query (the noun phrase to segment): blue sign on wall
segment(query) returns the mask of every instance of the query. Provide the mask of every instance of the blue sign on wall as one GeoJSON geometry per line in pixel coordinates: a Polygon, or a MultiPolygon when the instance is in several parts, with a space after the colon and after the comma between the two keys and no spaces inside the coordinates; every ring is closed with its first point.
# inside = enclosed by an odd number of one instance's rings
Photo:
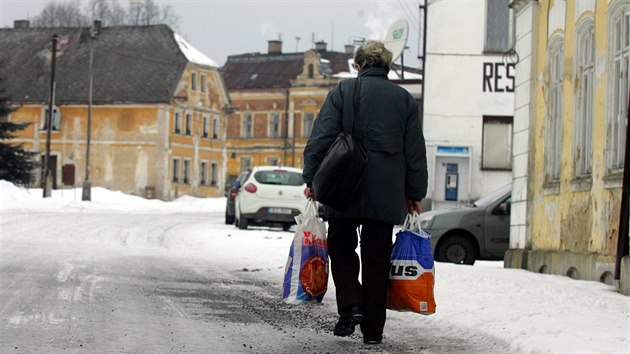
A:
{"type": "Polygon", "coordinates": [[[463,147],[443,146],[438,146],[437,148],[437,152],[440,153],[455,154],[464,155],[468,155],[469,153],[469,147],[463,147]]]}

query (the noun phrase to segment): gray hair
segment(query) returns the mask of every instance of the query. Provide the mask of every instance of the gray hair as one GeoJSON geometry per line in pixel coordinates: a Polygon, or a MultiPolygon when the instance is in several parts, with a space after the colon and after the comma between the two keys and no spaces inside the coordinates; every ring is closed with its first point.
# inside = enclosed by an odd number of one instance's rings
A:
{"type": "Polygon", "coordinates": [[[384,68],[388,73],[390,71],[393,57],[392,52],[386,48],[383,42],[375,40],[368,40],[365,44],[361,45],[356,51],[354,55],[354,62],[359,66],[384,68]]]}

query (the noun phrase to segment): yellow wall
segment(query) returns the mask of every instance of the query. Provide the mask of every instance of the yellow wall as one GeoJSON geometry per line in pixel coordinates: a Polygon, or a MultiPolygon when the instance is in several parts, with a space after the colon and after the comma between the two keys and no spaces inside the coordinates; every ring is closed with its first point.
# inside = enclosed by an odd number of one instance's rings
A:
{"type": "Polygon", "coordinates": [[[540,12],[540,27],[537,50],[538,62],[537,75],[542,81],[536,91],[536,112],[534,145],[531,150],[535,159],[534,173],[530,181],[533,185],[533,214],[530,219],[533,245],[533,250],[564,250],[582,253],[598,253],[611,256],[615,253],[617,241],[621,192],[619,175],[618,183],[610,180],[610,176],[606,177],[605,149],[606,137],[605,131],[606,113],[606,71],[602,70],[607,61],[607,2],[598,0],[595,13],[586,13],[594,16],[595,22],[596,60],[594,96],[593,163],[592,180],[580,183],[575,180],[573,150],[574,104],[577,88],[574,63],[576,34],[575,1],[566,1],[566,20],[563,35],[565,48],[562,147],[562,160],[560,182],[556,189],[545,187],[544,158],[547,91],[549,86],[548,58],[547,57],[549,10],[552,1],[541,1],[540,12]]]}

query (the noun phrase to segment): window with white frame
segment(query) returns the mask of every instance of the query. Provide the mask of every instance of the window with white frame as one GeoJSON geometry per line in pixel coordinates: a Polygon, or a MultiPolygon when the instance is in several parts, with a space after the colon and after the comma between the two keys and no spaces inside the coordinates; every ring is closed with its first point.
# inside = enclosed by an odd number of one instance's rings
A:
{"type": "Polygon", "coordinates": [[[593,85],[595,61],[594,30],[594,22],[590,18],[588,21],[580,25],[577,31],[576,58],[577,93],[575,99],[574,140],[573,158],[575,165],[575,176],[578,177],[591,175],[592,169],[593,94],[593,85]]]}
{"type": "Polygon", "coordinates": [[[196,91],[197,79],[197,74],[194,72],[192,72],[191,75],[191,90],[196,91]]]}
{"type": "Polygon", "coordinates": [[[172,173],[173,177],[172,181],[175,183],[179,183],[180,175],[180,159],[178,158],[174,158],[173,161],[173,169],[172,173]]]}
{"type": "Polygon", "coordinates": [[[191,135],[192,129],[192,114],[190,113],[186,113],[186,117],[185,124],[186,130],[185,134],[187,135],[191,135]]]}
{"type": "Polygon", "coordinates": [[[219,120],[218,116],[216,116],[213,118],[212,137],[213,139],[217,139],[218,138],[219,130],[218,132],[219,127],[219,123],[218,125],[219,120]]]}
{"type": "Polygon", "coordinates": [[[546,135],[545,140],[545,182],[555,182],[559,180],[561,168],[562,123],[563,103],[562,104],[563,92],[563,82],[564,42],[562,38],[556,38],[551,41],[548,51],[549,58],[548,62],[549,68],[549,83],[547,103],[548,102],[546,122],[544,130],[546,135]]]}
{"type": "MultiPolygon", "coordinates": [[[[61,116],[60,110],[57,106],[53,106],[53,112],[52,119],[51,130],[56,131],[60,130],[61,116]]],[[[49,112],[49,110],[47,106],[43,111],[41,129],[43,130],[47,130],[47,124],[49,112]]]]}
{"type": "Polygon", "coordinates": [[[200,171],[200,184],[203,185],[207,184],[208,180],[207,179],[207,171],[208,165],[207,167],[207,162],[201,162],[200,171]]]}
{"type": "Polygon", "coordinates": [[[487,53],[503,53],[507,51],[513,46],[515,38],[514,22],[514,12],[509,6],[511,0],[486,0],[486,21],[484,51],[487,53]]]}
{"type": "Polygon", "coordinates": [[[302,132],[303,130],[303,137],[309,137],[311,133],[313,127],[314,119],[314,113],[312,112],[304,112],[303,123],[303,127],[302,132]]]}
{"type": "Polygon", "coordinates": [[[206,138],[209,136],[209,119],[207,116],[203,116],[203,137],[206,138]]]}
{"type": "Polygon", "coordinates": [[[251,169],[251,158],[249,157],[241,157],[241,165],[240,163],[241,170],[239,171],[243,172],[247,171],[251,169]]]}
{"type": "Polygon", "coordinates": [[[269,137],[272,138],[276,138],[280,137],[280,114],[277,112],[273,112],[269,113],[269,137]]]}
{"type": "Polygon", "coordinates": [[[511,170],[512,166],[512,137],[513,117],[509,116],[483,116],[483,123],[482,150],[482,169],[487,170],[511,170]]]}
{"type": "Polygon", "coordinates": [[[187,159],[185,160],[184,161],[183,182],[185,184],[189,184],[190,182],[190,167],[191,161],[187,159]]]}
{"type": "Polygon", "coordinates": [[[207,90],[207,78],[205,74],[201,74],[200,77],[200,91],[202,92],[206,92],[207,90]]]}
{"type": "Polygon", "coordinates": [[[611,69],[608,76],[609,80],[608,100],[607,127],[607,165],[609,172],[615,173],[623,170],[625,150],[628,108],[628,82],[630,54],[630,4],[618,0],[619,5],[610,9],[609,18],[609,60],[611,69]]]}
{"type": "Polygon", "coordinates": [[[211,165],[211,180],[210,182],[211,186],[216,186],[217,184],[218,169],[218,165],[216,162],[212,162],[211,165]]]}
{"type": "Polygon", "coordinates": [[[244,138],[251,138],[252,136],[253,122],[252,114],[250,113],[244,113],[242,116],[242,132],[241,136],[244,138]]]}
{"type": "Polygon", "coordinates": [[[179,112],[175,112],[174,115],[174,133],[178,134],[181,133],[181,113],[179,112]]]}

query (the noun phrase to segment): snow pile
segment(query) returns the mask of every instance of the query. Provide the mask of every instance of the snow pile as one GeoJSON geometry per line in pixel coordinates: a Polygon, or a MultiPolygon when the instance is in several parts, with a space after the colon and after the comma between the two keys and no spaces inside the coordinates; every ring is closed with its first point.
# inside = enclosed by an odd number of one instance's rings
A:
{"type": "Polygon", "coordinates": [[[43,190],[39,188],[26,189],[18,187],[7,181],[0,180],[0,210],[23,210],[44,209],[98,211],[129,211],[184,212],[217,212],[225,210],[226,197],[212,198],[200,198],[188,196],[183,196],[171,202],[166,202],[159,200],[150,200],[137,196],[129,195],[119,191],[114,191],[99,187],[91,187],[91,201],[82,201],[82,188],[53,190],[50,198],[43,198],[43,190]]]}

